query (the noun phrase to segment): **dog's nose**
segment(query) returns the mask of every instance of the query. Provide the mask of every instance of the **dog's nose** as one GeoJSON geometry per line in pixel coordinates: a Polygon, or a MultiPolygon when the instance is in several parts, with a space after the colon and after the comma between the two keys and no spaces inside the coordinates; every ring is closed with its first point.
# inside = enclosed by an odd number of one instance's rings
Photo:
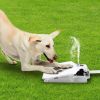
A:
{"type": "Polygon", "coordinates": [[[56,54],[53,58],[55,61],[57,59],[57,55],[56,54]]]}

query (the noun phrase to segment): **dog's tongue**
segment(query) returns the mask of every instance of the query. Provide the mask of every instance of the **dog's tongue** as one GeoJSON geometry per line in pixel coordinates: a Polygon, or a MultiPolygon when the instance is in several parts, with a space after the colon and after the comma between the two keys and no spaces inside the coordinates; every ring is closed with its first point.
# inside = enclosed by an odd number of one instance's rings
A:
{"type": "Polygon", "coordinates": [[[52,63],[54,63],[52,62],[54,61],[49,59],[49,62],[52,63]]]}

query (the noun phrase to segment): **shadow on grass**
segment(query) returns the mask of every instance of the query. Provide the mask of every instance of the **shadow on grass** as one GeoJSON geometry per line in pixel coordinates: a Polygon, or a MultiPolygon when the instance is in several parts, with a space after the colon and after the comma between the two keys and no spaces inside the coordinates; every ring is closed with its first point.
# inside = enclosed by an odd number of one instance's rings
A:
{"type": "Polygon", "coordinates": [[[23,72],[21,71],[21,67],[20,63],[19,63],[15,65],[10,64],[3,62],[1,63],[0,61],[0,71],[8,72],[13,74],[17,74],[26,75],[24,76],[29,75],[30,77],[30,75],[34,76],[33,75],[38,77],[42,75],[42,73],[41,72],[37,72],[35,71],[36,72],[33,71],[29,72],[25,71],[27,72],[23,72]]]}

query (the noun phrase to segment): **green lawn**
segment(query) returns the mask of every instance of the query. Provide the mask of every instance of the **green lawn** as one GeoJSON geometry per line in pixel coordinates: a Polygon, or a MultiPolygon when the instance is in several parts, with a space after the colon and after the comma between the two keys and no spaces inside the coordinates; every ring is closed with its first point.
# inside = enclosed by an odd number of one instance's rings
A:
{"type": "MultiPolygon", "coordinates": [[[[47,33],[47,34],[57,29],[61,29],[62,31],[60,35],[55,39],[55,46],[57,53],[59,57],[58,61],[60,62],[65,61],[69,61],[70,59],[69,50],[70,46],[70,42],[69,37],[72,36],[79,38],[81,45],[81,57],[80,62],[82,63],[86,63],[89,67],[91,69],[100,69],[100,0],[0,0],[0,9],[4,10],[7,14],[10,19],[13,23],[15,25],[21,29],[25,30],[26,31],[38,33],[47,33]]],[[[49,84],[43,83],[42,77],[42,73],[40,72],[21,72],[20,68],[20,64],[16,65],[9,65],[2,55],[0,53],[0,100],[100,100],[100,77],[99,75],[95,76],[92,76],[90,81],[86,84],[49,84]]]]}

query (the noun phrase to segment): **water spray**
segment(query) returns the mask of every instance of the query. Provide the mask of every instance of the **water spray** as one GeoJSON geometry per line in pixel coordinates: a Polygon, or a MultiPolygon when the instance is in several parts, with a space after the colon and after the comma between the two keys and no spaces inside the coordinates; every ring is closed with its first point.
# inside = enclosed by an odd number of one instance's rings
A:
{"type": "Polygon", "coordinates": [[[78,40],[74,37],[72,36],[71,38],[72,46],[70,50],[71,59],[77,59],[77,64],[80,65],[80,44],[78,40]]]}

